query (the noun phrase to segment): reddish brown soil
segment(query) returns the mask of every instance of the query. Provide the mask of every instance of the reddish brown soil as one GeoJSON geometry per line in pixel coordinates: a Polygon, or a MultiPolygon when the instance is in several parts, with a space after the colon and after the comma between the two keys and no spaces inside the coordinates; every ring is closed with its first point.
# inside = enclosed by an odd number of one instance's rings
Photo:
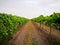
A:
{"type": "MultiPolygon", "coordinates": [[[[46,26],[45,24],[41,23],[41,27],[40,27],[40,23],[36,23],[36,22],[34,22],[36,26],[37,25],[42,31],[43,32],[46,34],[45,36],[48,35],[48,38],[50,37],[51,38],[51,41],[54,45],[60,45],[60,31],[56,29],[54,29],[53,27],[51,27],[51,35],[50,35],[50,27],[46,26]],[[55,44],[54,44],[55,43],[55,44]],[[57,44],[56,44],[57,43],[57,44]]],[[[49,39],[48,39],[49,40],[49,39]]]]}
{"type": "MultiPolygon", "coordinates": [[[[29,21],[23,26],[21,26],[23,27],[18,30],[20,31],[18,31],[13,35],[13,39],[10,40],[7,45],[33,45],[31,44],[33,39],[34,38],[37,42],[35,43],[39,43],[35,45],[51,45],[51,43],[49,41],[49,37],[47,33],[47,32],[41,30],[38,23],[32,22],[33,21],[29,21]],[[27,36],[26,37],[26,35],[27,35],[27,36]]],[[[43,24],[43,26],[44,26],[44,25],[43,24]]],[[[51,42],[52,42],[52,41],[51,40],[51,42]]]]}

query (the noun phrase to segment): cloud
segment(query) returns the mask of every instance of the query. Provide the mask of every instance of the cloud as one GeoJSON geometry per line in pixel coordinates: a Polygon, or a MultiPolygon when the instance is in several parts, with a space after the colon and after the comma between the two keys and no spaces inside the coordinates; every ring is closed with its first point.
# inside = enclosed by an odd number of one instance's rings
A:
{"type": "Polygon", "coordinates": [[[38,16],[41,14],[45,15],[49,15],[53,12],[60,12],[60,0],[0,0],[0,12],[4,12],[18,15],[19,16],[27,17],[30,18],[38,16]]]}

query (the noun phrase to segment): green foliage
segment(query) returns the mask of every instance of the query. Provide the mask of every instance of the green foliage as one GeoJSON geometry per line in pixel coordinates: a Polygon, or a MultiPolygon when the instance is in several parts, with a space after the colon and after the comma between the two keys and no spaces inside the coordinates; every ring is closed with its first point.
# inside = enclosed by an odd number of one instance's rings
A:
{"type": "Polygon", "coordinates": [[[49,16],[45,16],[45,17],[42,15],[41,15],[38,17],[32,19],[33,21],[38,22],[42,22],[49,26],[52,25],[52,27],[56,28],[56,29],[60,30],[60,13],[55,13],[55,12],[49,16]]]}
{"type": "Polygon", "coordinates": [[[32,40],[31,45],[38,45],[38,41],[34,38],[32,38],[32,40]]]}
{"type": "Polygon", "coordinates": [[[8,41],[10,36],[13,35],[13,34],[17,28],[18,25],[22,26],[24,24],[29,20],[23,17],[13,16],[11,15],[13,14],[10,14],[0,13],[0,44],[3,45],[3,40],[6,41],[8,41]]]}
{"type": "Polygon", "coordinates": [[[32,19],[33,21],[38,22],[43,22],[45,19],[43,15],[38,16],[40,17],[34,18],[32,19]]]}

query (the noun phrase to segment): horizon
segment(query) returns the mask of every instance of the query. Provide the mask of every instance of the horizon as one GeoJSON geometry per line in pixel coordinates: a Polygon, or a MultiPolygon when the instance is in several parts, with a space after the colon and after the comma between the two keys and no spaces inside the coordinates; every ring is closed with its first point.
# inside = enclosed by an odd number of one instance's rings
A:
{"type": "Polygon", "coordinates": [[[60,0],[45,0],[47,1],[41,0],[0,0],[0,12],[3,13],[12,14],[18,16],[29,18],[29,19],[40,16],[41,15],[47,16],[48,15],[52,14],[54,12],[60,12],[60,0]]]}

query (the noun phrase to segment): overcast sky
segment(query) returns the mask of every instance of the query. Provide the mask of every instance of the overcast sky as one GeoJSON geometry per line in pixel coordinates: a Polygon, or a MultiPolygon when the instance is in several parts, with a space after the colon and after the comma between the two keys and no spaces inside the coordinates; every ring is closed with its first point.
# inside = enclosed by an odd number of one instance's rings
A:
{"type": "Polygon", "coordinates": [[[40,15],[41,14],[45,15],[49,15],[53,12],[60,12],[60,0],[0,0],[0,12],[5,13],[14,14],[18,16],[24,16],[22,17],[32,18],[40,15]]]}

